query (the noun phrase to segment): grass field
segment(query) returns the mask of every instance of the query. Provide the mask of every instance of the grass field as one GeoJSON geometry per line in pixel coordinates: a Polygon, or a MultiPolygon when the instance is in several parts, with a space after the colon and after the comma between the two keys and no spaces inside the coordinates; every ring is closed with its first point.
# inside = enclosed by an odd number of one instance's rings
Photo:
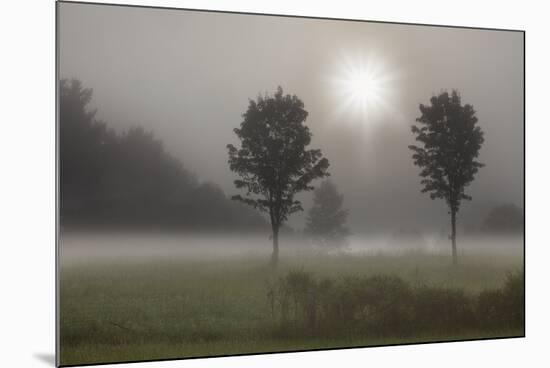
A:
{"type": "Polygon", "coordinates": [[[423,285],[447,288],[459,288],[472,295],[485,290],[501,288],[506,279],[507,272],[522,270],[523,260],[517,257],[503,256],[461,256],[459,268],[452,268],[448,256],[413,253],[398,256],[378,255],[365,256],[351,255],[314,255],[306,253],[283,257],[276,272],[270,271],[265,257],[251,256],[239,259],[192,260],[180,258],[148,260],[130,259],[62,265],[60,280],[61,316],[61,364],[66,365],[103,362],[143,360],[344,347],[523,335],[523,329],[470,330],[454,335],[431,334],[423,336],[381,336],[368,333],[332,336],[328,334],[285,337],[277,333],[280,328],[280,321],[273,317],[267,298],[268,286],[292,270],[304,270],[319,278],[340,278],[347,276],[396,275],[415,287],[423,285]]]}

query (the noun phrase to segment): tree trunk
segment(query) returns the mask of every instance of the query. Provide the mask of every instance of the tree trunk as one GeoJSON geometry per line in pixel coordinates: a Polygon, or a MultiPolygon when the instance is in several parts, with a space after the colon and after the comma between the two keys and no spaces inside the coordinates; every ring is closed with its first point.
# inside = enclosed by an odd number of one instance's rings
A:
{"type": "Polygon", "coordinates": [[[271,262],[270,262],[273,267],[276,267],[278,263],[279,257],[279,246],[278,242],[279,228],[277,225],[273,225],[272,228],[273,233],[272,235],[273,245],[273,249],[271,258],[271,262]]]}
{"type": "Polygon", "coordinates": [[[456,238],[456,211],[452,210],[451,211],[451,230],[452,250],[452,261],[454,266],[458,265],[457,264],[457,259],[456,238]]]}

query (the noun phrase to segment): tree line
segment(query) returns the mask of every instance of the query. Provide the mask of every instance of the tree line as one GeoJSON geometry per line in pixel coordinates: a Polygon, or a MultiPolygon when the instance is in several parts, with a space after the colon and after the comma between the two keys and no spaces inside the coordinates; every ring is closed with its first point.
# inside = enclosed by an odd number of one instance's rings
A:
{"type": "Polygon", "coordinates": [[[90,108],[93,91],[83,87],[81,81],[64,79],[60,83],[59,129],[60,197],[60,214],[62,227],[66,229],[78,227],[185,229],[216,231],[236,231],[245,230],[266,232],[268,225],[263,217],[247,207],[229,200],[218,186],[212,183],[200,183],[194,174],[185,169],[180,161],[167,152],[160,141],[153,134],[138,126],[118,133],[96,117],[96,111],[90,108]]]}

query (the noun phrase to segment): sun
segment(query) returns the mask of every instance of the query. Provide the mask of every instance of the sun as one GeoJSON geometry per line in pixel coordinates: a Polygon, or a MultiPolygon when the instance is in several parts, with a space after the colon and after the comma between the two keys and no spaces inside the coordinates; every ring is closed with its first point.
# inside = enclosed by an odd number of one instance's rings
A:
{"type": "Polygon", "coordinates": [[[338,70],[332,80],[333,84],[331,87],[336,94],[340,105],[339,113],[358,115],[363,118],[368,117],[382,113],[388,105],[392,89],[392,85],[395,75],[389,72],[387,66],[380,57],[368,56],[370,57],[362,56],[350,57],[348,56],[339,61],[338,70]]]}
{"type": "Polygon", "coordinates": [[[344,87],[345,92],[354,104],[363,105],[374,104],[380,97],[382,90],[382,86],[378,77],[374,73],[361,69],[352,72],[344,82],[344,87]]]}

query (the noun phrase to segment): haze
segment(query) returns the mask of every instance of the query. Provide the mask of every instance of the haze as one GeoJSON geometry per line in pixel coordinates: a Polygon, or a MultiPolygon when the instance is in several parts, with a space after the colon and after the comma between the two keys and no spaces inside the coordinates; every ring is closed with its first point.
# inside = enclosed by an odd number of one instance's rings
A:
{"type": "MultiPolygon", "coordinates": [[[[418,105],[443,90],[459,89],[464,102],[474,106],[485,136],[479,159],[486,164],[467,191],[475,200],[464,203],[459,214],[461,225],[480,221],[492,205],[513,204],[523,209],[523,33],[496,31],[338,21],[76,4],[64,4],[59,10],[59,65],[61,78],[77,78],[94,91],[92,103],[98,110],[97,116],[119,132],[138,125],[154,132],[168,150],[201,180],[218,184],[228,196],[238,192],[232,183],[236,176],[228,169],[226,144],[237,143],[233,129],[239,126],[249,99],[266,92],[273,93],[278,86],[302,99],[309,114],[306,123],[313,133],[312,147],[321,149],[330,162],[331,178],[344,195],[344,206],[350,210],[349,225],[354,234],[392,231],[399,228],[448,231],[448,213],[443,201],[431,201],[421,190],[418,168],[414,166],[407,146],[413,142],[410,126],[419,115],[418,105]],[[343,111],[330,81],[341,72],[343,60],[358,55],[376,58],[393,77],[385,102],[366,115],[343,111]]],[[[289,224],[296,229],[303,228],[305,213],[291,216],[289,224]]],[[[300,195],[307,211],[311,203],[312,193],[300,195]]]]}

